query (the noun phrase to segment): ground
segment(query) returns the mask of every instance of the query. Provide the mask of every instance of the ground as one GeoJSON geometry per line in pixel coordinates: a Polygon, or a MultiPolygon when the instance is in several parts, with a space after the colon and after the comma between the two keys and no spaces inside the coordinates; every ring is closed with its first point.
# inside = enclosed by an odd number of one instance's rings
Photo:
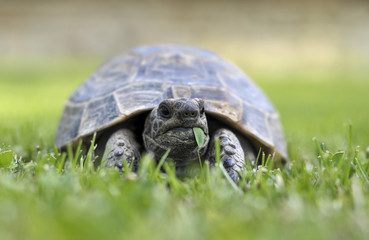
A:
{"type": "Polygon", "coordinates": [[[358,239],[365,239],[369,232],[369,154],[367,148],[369,144],[367,97],[369,83],[365,79],[369,76],[367,72],[338,68],[333,71],[315,72],[299,69],[270,74],[266,71],[241,66],[263,89],[280,112],[289,149],[290,162],[282,169],[271,169],[271,159],[256,172],[250,171],[245,172],[237,188],[224,177],[221,168],[209,169],[205,165],[200,176],[182,181],[175,178],[170,163],[164,163],[167,174],[160,173],[151,159],[147,156],[136,175],[127,170],[123,175],[111,169],[94,169],[91,164],[92,152],[81,156],[70,151],[65,155],[53,148],[53,138],[64,102],[73,89],[96,68],[100,60],[75,59],[41,60],[37,61],[1,61],[0,84],[0,239],[145,239],[358,239]],[[62,164],[66,158],[72,159],[71,164],[63,171],[62,164]]]}

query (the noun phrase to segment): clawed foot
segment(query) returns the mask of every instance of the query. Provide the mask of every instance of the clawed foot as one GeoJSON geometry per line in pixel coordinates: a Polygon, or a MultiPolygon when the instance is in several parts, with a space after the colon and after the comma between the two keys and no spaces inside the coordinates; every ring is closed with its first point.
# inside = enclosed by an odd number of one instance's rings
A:
{"type": "Polygon", "coordinates": [[[109,139],[107,143],[106,148],[109,152],[108,151],[106,166],[109,167],[116,167],[121,171],[124,167],[123,160],[126,160],[128,165],[133,164],[132,168],[134,171],[137,170],[138,161],[140,158],[139,146],[135,139],[133,134],[130,130],[126,129],[122,129],[114,133],[109,139]]]}
{"type": "MultiPolygon", "coordinates": [[[[244,159],[244,153],[241,145],[239,141],[234,133],[226,129],[220,129],[214,134],[214,139],[218,138],[220,147],[220,160],[229,175],[234,182],[237,182],[239,178],[239,173],[243,170],[245,162],[244,159]]],[[[211,154],[210,161],[215,163],[215,153],[211,154]]]]}

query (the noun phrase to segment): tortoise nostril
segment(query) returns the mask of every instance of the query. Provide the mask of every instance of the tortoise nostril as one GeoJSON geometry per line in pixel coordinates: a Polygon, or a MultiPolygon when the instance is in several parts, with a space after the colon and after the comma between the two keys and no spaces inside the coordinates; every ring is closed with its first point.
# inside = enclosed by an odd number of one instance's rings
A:
{"type": "Polygon", "coordinates": [[[194,102],[191,100],[186,100],[185,102],[181,102],[182,104],[183,105],[179,106],[179,109],[177,108],[182,119],[187,121],[189,120],[194,121],[198,118],[200,114],[200,110],[198,104],[194,102]]]}
{"type": "Polygon", "coordinates": [[[198,112],[194,110],[185,110],[187,111],[183,111],[182,116],[185,118],[196,118],[198,116],[198,112]]]}
{"type": "Polygon", "coordinates": [[[183,114],[184,117],[189,118],[193,118],[197,117],[197,111],[192,111],[194,110],[190,111],[192,110],[188,111],[185,111],[183,114]]]}

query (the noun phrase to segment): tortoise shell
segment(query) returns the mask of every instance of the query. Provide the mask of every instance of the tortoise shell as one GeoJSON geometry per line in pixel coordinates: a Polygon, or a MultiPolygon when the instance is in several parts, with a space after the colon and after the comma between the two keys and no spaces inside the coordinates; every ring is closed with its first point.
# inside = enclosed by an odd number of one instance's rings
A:
{"type": "Polygon", "coordinates": [[[107,128],[113,125],[131,118],[143,112],[150,111],[163,100],[169,98],[202,98],[205,102],[205,112],[228,124],[249,138],[257,147],[261,147],[268,153],[275,153],[278,158],[287,159],[286,146],[278,114],[274,107],[260,89],[240,70],[232,64],[210,51],[192,47],[173,45],[161,45],[159,46],[147,46],[135,48],[127,53],[117,55],[106,62],[90,77],[75,90],[66,103],[55,138],[55,145],[60,147],[107,128]]]}

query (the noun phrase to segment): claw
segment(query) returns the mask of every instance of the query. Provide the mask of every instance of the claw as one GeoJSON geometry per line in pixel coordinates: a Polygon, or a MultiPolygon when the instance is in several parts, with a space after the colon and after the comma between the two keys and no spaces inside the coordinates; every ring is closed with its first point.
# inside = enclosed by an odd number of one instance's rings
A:
{"type": "Polygon", "coordinates": [[[237,182],[238,178],[238,173],[236,171],[232,170],[233,171],[229,171],[228,173],[231,179],[235,182],[237,182]]]}
{"type": "Polygon", "coordinates": [[[228,145],[224,147],[224,149],[225,153],[229,155],[233,155],[237,153],[236,152],[235,148],[232,147],[228,145]]]}
{"type": "Polygon", "coordinates": [[[118,141],[117,139],[117,146],[124,146],[125,144],[123,140],[119,139],[118,141]]]}
{"type": "Polygon", "coordinates": [[[123,155],[123,151],[120,149],[119,149],[115,151],[114,154],[114,155],[118,157],[118,156],[122,156],[123,155]]]}
{"type": "Polygon", "coordinates": [[[229,168],[235,165],[236,164],[236,160],[232,157],[228,156],[224,156],[222,159],[223,165],[225,168],[229,168]]]}
{"type": "Polygon", "coordinates": [[[123,167],[123,162],[121,161],[117,161],[115,164],[115,166],[119,168],[120,169],[124,168],[123,167]]]}
{"type": "Polygon", "coordinates": [[[236,148],[236,145],[232,143],[232,142],[228,137],[224,136],[222,136],[222,139],[220,141],[220,145],[223,146],[229,146],[233,148],[236,148]]]}

